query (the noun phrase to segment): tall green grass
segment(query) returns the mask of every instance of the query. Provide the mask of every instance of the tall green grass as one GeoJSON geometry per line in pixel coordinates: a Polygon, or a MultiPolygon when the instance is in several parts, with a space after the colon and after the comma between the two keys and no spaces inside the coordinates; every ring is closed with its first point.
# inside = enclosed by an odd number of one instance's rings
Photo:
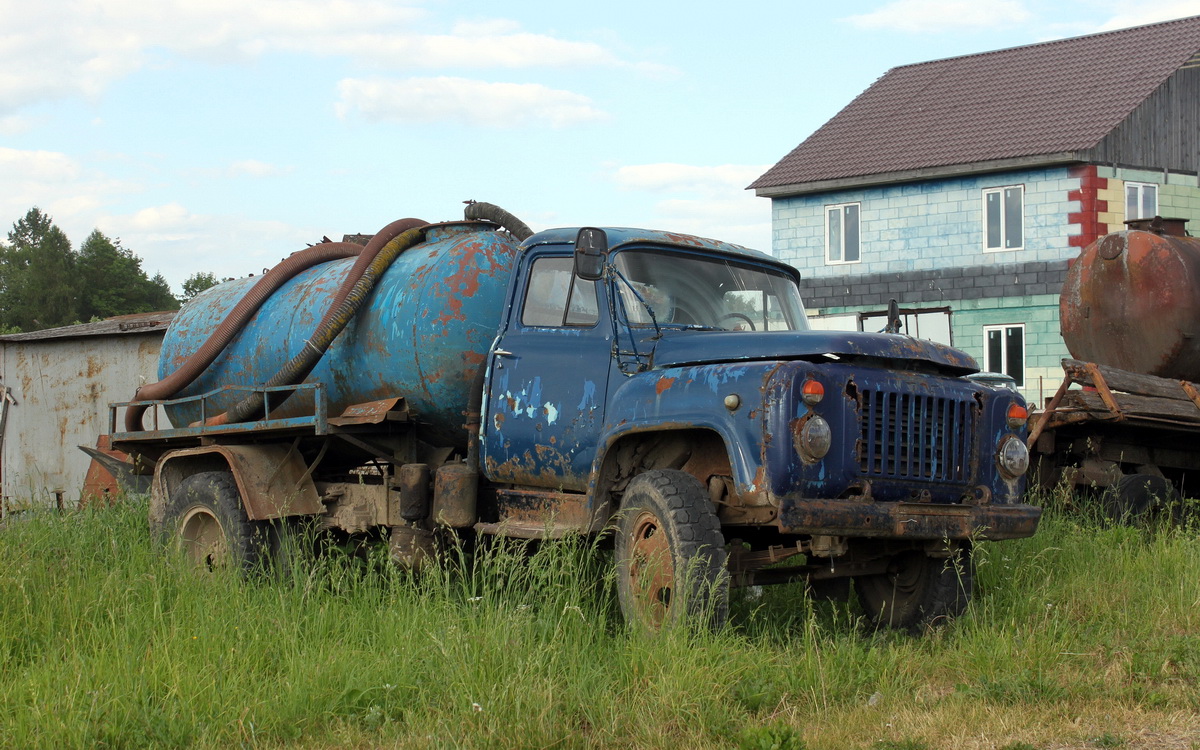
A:
{"type": "Polygon", "coordinates": [[[1193,529],[1122,529],[1052,511],[1033,540],[978,545],[977,597],[965,617],[922,637],[871,631],[852,605],[809,602],[798,585],[735,593],[730,625],[717,634],[671,631],[650,638],[625,630],[615,607],[607,554],[578,539],[540,545],[496,544],[416,579],[390,566],[382,549],[362,555],[331,554],[296,565],[288,577],[245,580],[232,573],[200,573],[148,538],[145,504],[131,502],[113,509],[31,514],[0,529],[0,745],[7,747],[574,747],[915,748],[1096,746],[1100,742],[1200,747],[1200,541],[1193,529]]]}

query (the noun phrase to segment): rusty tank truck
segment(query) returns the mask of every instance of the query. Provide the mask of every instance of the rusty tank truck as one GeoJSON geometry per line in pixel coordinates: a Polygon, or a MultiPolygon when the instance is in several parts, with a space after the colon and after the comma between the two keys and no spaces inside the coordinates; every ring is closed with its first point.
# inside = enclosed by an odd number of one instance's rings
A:
{"type": "Polygon", "coordinates": [[[971,544],[1033,535],[1041,510],[1022,502],[1027,459],[1025,403],[1017,393],[972,383],[975,361],[958,350],[901,335],[810,331],[800,297],[796,270],[763,254],[721,242],[670,232],[588,227],[534,232],[495,205],[469,204],[464,220],[435,224],[401,219],[362,246],[325,242],[296,254],[265,276],[226,282],[200,294],[178,313],[162,344],[159,381],[112,408],[113,443],[152,476],[150,524],[204,564],[256,565],[270,559],[295,519],[313,519],[329,533],[387,538],[394,560],[417,568],[436,554],[443,536],[468,545],[485,534],[534,539],[576,534],[611,536],[621,610],[629,621],[651,627],[693,616],[720,623],[731,586],[803,580],[847,593],[851,579],[868,617],[883,625],[913,628],[962,611],[972,590],[971,544]],[[161,406],[172,425],[153,422],[161,406]]]}
{"type": "Polygon", "coordinates": [[[1129,230],[1105,235],[1083,249],[1070,265],[1060,298],[1061,332],[1072,359],[1063,360],[1065,380],[1042,411],[1033,415],[1028,439],[1039,483],[1048,488],[1063,482],[1086,491],[1098,491],[1104,512],[1116,519],[1132,519],[1162,511],[1177,516],[1183,508],[1181,494],[1200,491],[1200,315],[1200,240],[1186,235],[1185,220],[1157,218],[1127,222],[1129,230]]]}

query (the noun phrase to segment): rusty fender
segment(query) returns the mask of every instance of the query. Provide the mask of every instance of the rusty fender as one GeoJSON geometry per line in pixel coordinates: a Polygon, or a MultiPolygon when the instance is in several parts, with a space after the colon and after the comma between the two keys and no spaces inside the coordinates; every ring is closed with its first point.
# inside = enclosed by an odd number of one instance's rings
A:
{"type": "Polygon", "coordinates": [[[161,509],[170,493],[186,477],[199,471],[212,470],[217,463],[224,463],[233,476],[249,520],[264,520],[289,516],[321,514],[325,511],[316,488],[299,453],[292,450],[291,445],[211,445],[197,448],[173,451],[157,463],[152,486],[152,518],[157,507],[161,509]]]}

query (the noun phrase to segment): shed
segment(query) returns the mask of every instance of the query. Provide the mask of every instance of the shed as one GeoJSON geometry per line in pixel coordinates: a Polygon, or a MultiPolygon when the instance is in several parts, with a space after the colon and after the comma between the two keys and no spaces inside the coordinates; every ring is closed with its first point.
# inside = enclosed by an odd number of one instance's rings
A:
{"type": "MultiPolygon", "coordinates": [[[[116,317],[92,323],[0,336],[0,513],[35,505],[77,507],[91,460],[78,446],[97,446],[98,437],[110,433],[108,404],[132,399],[139,385],[157,380],[158,357],[164,333],[175,312],[155,312],[116,317]]],[[[160,424],[167,425],[165,416],[159,415],[160,424]]]]}

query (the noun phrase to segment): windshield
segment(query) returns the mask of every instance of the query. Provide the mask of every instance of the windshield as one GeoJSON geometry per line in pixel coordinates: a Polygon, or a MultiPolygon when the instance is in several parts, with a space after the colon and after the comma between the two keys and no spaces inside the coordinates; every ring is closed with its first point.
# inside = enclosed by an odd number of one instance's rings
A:
{"type": "Polygon", "coordinates": [[[617,254],[615,264],[620,276],[616,282],[625,314],[631,325],[677,326],[713,330],[749,331],[808,330],[799,291],[791,277],[767,267],[696,255],[649,250],[630,249],[617,254]]]}

